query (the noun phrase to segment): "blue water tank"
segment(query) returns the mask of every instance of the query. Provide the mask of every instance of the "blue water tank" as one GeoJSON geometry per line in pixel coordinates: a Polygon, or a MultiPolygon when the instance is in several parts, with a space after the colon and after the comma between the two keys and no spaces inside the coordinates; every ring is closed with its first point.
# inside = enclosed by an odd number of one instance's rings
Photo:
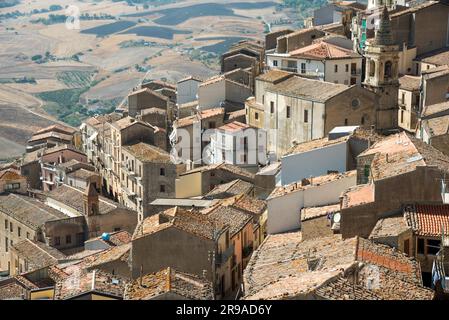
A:
{"type": "Polygon", "coordinates": [[[110,234],[108,233],[103,233],[101,237],[103,241],[104,240],[105,241],[109,241],[110,239],[110,234]]]}

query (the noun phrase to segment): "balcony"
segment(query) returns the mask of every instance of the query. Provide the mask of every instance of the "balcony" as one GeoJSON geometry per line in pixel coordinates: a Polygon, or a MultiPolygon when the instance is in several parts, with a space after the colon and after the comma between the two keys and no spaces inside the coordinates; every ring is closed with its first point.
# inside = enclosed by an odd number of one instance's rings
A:
{"type": "Polygon", "coordinates": [[[234,245],[230,245],[228,248],[228,249],[221,253],[216,255],[216,265],[221,265],[226,263],[234,254],[234,245]]]}

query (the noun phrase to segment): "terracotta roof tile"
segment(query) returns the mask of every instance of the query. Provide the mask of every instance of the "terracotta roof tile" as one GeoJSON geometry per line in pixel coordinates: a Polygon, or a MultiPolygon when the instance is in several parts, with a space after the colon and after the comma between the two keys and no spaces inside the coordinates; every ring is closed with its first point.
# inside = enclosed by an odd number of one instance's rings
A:
{"type": "Polygon", "coordinates": [[[155,273],[148,274],[129,283],[126,287],[124,299],[127,300],[144,300],[157,299],[157,297],[166,293],[171,293],[190,300],[214,300],[212,283],[195,275],[184,273],[177,271],[172,268],[167,268],[155,273]]]}
{"type": "Polygon", "coordinates": [[[417,235],[433,237],[440,237],[443,229],[446,236],[449,235],[449,205],[442,204],[438,205],[415,204],[417,205],[409,205],[405,207],[404,214],[406,220],[409,227],[411,227],[417,235]]]}

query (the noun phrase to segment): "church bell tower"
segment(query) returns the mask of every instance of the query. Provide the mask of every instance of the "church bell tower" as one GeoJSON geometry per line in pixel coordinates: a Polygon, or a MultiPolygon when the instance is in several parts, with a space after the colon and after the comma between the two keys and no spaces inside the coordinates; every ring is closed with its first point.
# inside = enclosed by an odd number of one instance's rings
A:
{"type": "Polygon", "coordinates": [[[389,14],[386,5],[383,10],[378,29],[373,39],[367,43],[365,52],[366,64],[366,72],[364,86],[368,89],[376,93],[377,97],[376,118],[376,129],[382,132],[393,130],[398,128],[398,111],[399,73],[399,46],[395,44],[391,30],[389,14]]]}

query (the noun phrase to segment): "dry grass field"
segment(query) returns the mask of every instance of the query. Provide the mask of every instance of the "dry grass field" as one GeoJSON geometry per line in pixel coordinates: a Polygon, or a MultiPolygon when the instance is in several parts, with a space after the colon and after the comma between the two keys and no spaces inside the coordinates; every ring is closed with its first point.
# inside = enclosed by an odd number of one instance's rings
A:
{"type": "MultiPolygon", "coordinates": [[[[213,60],[198,54],[202,47],[217,45],[222,49],[229,41],[219,45],[229,37],[262,39],[264,34],[264,23],[275,11],[276,0],[186,0],[157,7],[129,6],[125,1],[119,2],[86,0],[82,1],[74,0],[69,3],[78,7],[81,14],[104,16],[100,19],[80,21],[80,30],[68,30],[64,22],[51,21],[50,15],[66,15],[67,0],[22,0],[18,6],[0,9],[0,149],[20,153],[32,131],[56,121],[63,121],[75,126],[92,112],[107,112],[98,105],[113,109],[113,103],[125,97],[130,90],[141,82],[147,73],[147,79],[164,79],[174,82],[188,75],[193,75],[205,78],[218,73],[218,51],[213,60]],[[57,4],[63,9],[50,12],[36,13],[36,10],[47,9],[57,4]],[[5,14],[17,11],[22,14],[14,18],[1,18],[5,14]],[[85,101],[102,101],[98,104],[84,105],[85,101]]],[[[0,160],[10,153],[0,153],[0,160]]]]}

